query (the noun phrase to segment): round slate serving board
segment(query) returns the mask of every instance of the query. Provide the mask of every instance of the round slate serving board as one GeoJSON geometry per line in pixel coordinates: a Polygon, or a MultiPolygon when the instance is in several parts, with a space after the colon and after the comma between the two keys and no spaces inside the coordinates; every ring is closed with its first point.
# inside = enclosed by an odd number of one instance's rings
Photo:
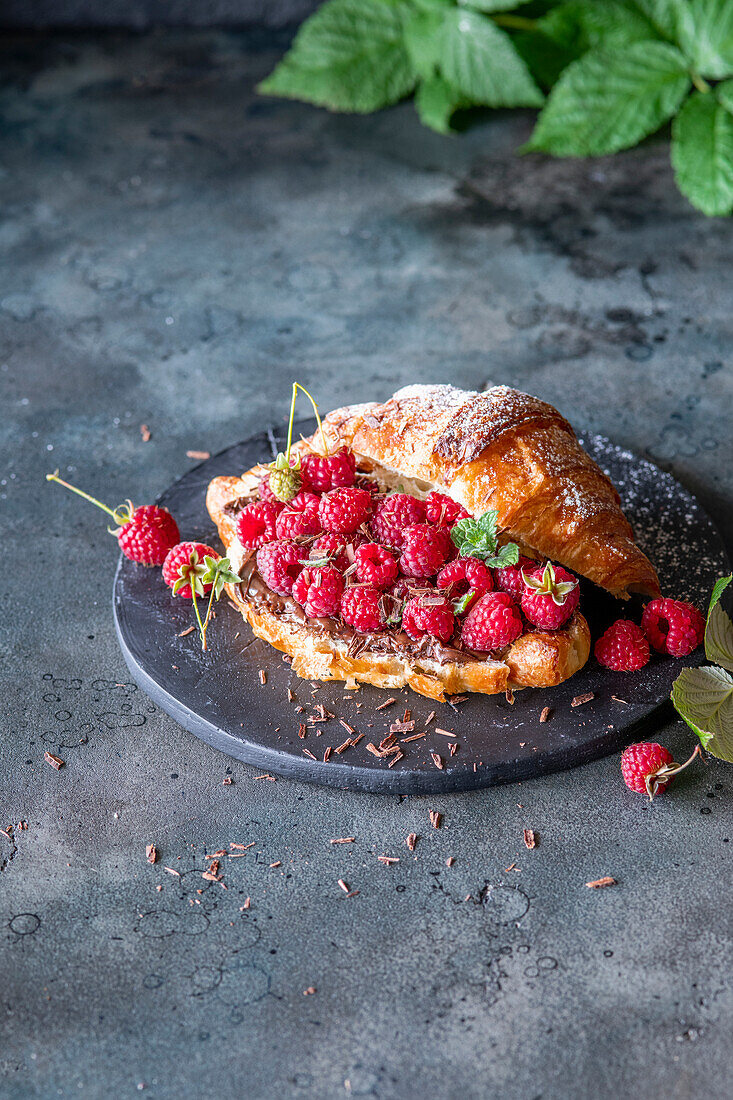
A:
{"type": "MultiPolygon", "coordinates": [[[[581,764],[616,750],[653,728],[672,713],[668,698],[672,682],[682,667],[704,661],[702,650],[682,661],[655,656],[639,673],[610,673],[590,659],[586,667],[564,684],[552,689],[516,691],[513,706],[502,696],[470,695],[457,704],[435,703],[406,689],[391,692],[365,685],[358,692],[346,692],[343,683],[317,683],[298,679],[275,649],[259,640],[223,596],[209,631],[209,650],[202,654],[196,632],[179,636],[194,621],[190,602],[172,596],[156,570],[145,569],[121,557],[114,582],[114,616],[121,648],[134,679],[161,708],[194,734],[228,754],[269,773],[343,788],[388,793],[426,793],[474,788],[523,779],[581,764]],[[408,708],[416,728],[397,736],[423,731],[429,712],[436,711],[425,738],[400,744],[405,757],[392,767],[366,750],[368,742],[379,743],[408,708]],[[336,717],[308,725],[305,740],[298,737],[300,722],[308,722],[318,703],[336,717]],[[352,735],[342,723],[365,736],[338,756],[333,750],[352,735]],[[450,740],[435,728],[451,731],[459,749],[450,756],[450,740]],[[593,692],[591,701],[573,707],[573,699],[593,692]],[[375,708],[392,696],[396,702],[380,712],[375,708]],[[544,707],[551,707],[548,721],[539,722],[544,707]],[[434,764],[433,752],[444,761],[442,770],[434,764]],[[332,748],[330,760],[322,761],[327,746],[332,748]]],[[[719,533],[693,496],[661,469],[596,435],[581,442],[614,481],[639,542],[658,568],[663,590],[705,608],[714,580],[731,569],[719,533]]],[[[177,518],[183,536],[218,545],[204,502],[207,485],[215,475],[240,473],[259,461],[269,461],[279,443],[271,431],[227,449],[188,472],[159,499],[177,518]]],[[[638,621],[641,607],[633,601],[624,608],[600,590],[583,581],[581,604],[595,639],[610,622],[624,613],[638,621]]],[[[298,426],[304,434],[313,430],[309,421],[298,426]]]]}

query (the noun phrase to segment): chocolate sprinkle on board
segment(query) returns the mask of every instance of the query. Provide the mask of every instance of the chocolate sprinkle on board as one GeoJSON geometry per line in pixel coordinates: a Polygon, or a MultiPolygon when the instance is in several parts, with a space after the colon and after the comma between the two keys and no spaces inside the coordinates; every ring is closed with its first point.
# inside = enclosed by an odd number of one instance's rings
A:
{"type": "Polygon", "coordinates": [[[445,766],[443,758],[439,754],[435,752],[431,752],[431,757],[437,769],[443,770],[445,766]]]}
{"type": "Polygon", "coordinates": [[[418,838],[417,833],[409,833],[406,839],[406,844],[410,852],[414,852],[418,838]]]}
{"type": "Polygon", "coordinates": [[[588,888],[596,889],[616,885],[616,880],[610,876],[604,876],[599,879],[590,881],[585,884],[588,888]]]}
{"type": "Polygon", "coordinates": [[[65,761],[59,757],[47,751],[44,754],[44,760],[57,771],[65,765],[65,761]]]}
{"type": "Polygon", "coordinates": [[[338,844],[351,843],[355,841],[355,837],[351,836],[353,837],[334,838],[330,840],[330,843],[334,845],[338,844]]]}
{"type": "Polygon", "coordinates": [[[177,634],[177,637],[184,637],[189,635],[197,628],[193,624],[177,634]]]}
{"type": "Polygon", "coordinates": [[[202,450],[195,450],[187,450],[186,453],[187,457],[195,460],[204,461],[210,458],[210,452],[202,450]]]}
{"type": "Polygon", "coordinates": [[[385,701],[375,708],[376,711],[380,711],[388,707],[396,702],[396,697],[391,697],[385,701]]]}
{"type": "Polygon", "coordinates": [[[542,711],[540,715],[539,722],[543,723],[547,722],[552,712],[552,708],[549,706],[545,706],[542,711]]]}
{"type": "Polygon", "coordinates": [[[440,828],[443,820],[443,816],[441,812],[430,810],[429,815],[431,826],[435,829],[440,828]]]}
{"type": "Polygon", "coordinates": [[[146,859],[149,864],[155,864],[159,857],[157,849],[154,844],[150,844],[146,846],[145,852],[146,854],[146,859]]]}
{"type": "Polygon", "coordinates": [[[267,682],[267,674],[264,669],[260,669],[258,673],[260,684],[264,686],[267,682]]]}
{"type": "Polygon", "coordinates": [[[527,849],[530,850],[534,849],[537,845],[537,835],[534,830],[525,828],[523,831],[523,837],[524,843],[527,849]]]}
{"type": "Polygon", "coordinates": [[[571,707],[577,707],[591,701],[595,698],[595,692],[589,692],[575,697],[571,702],[571,707]]]}

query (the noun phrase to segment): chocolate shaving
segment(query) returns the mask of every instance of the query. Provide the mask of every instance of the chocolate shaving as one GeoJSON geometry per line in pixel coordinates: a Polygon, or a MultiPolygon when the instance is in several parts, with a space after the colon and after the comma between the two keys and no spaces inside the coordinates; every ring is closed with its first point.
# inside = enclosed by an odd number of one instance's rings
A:
{"type": "Polygon", "coordinates": [[[616,880],[610,876],[604,876],[596,880],[590,881],[585,884],[588,888],[596,889],[616,885],[616,880]]]}
{"type": "Polygon", "coordinates": [[[452,867],[455,861],[454,857],[451,856],[447,858],[445,862],[447,867],[452,867]]]}
{"type": "Polygon", "coordinates": [[[397,721],[391,724],[389,728],[390,733],[407,732],[413,731],[415,727],[415,720],[408,720],[406,721],[397,721]]]}
{"type": "Polygon", "coordinates": [[[400,750],[399,750],[388,763],[388,768],[392,768],[397,762],[404,758],[404,753],[400,750]]]}
{"type": "Polygon", "coordinates": [[[149,864],[155,864],[159,857],[158,849],[152,844],[148,844],[145,849],[146,859],[149,864]]]}
{"type": "Polygon", "coordinates": [[[447,736],[445,737],[453,738],[456,736],[453,732],[449,731],[436,727],[435,728],[434,732],[440,735],[447,736]]]}
{"type": "Polygon", "coordinates": [[[425,721],[425,726],[429,725],[432,720],[434,720],[436,713],[435,711],[431,711],[427,717],[425,721]]]}
{"type": "Polygon", "coordinates": [[[390,865],[394,863],[399,862],[399,857],[390,857],[385,855],[381,855],[377,857],[379,862],[386,865],[390,865]]]}
{"type": "Polygon", "coordinates": [[[353,736],[356,732],[355,728],[353,727],[343,719],[339,717],[339,723],[345,730],[353,736]]]}
{"type": "Polygon", "coordinates": [[[238,843],[230,842],[230,848],[241,850],[246,850],[254,846],[256,842],[251,842],[245,845],[238,843]]]}
{"type": "Polygon", "coordinates": [[[184,637],[189,635],[197,628],[192,624],[184,630],[177,634],[177,637],[184,637]]]}
{"type": "Polygon", "coordinates": [[[233,784],[233,780],[231,776],[225,776],[222,781],[222,785],[231,785],[233,784]]]}
{"type": "Polygon", "coordinates": [[[175,869],[171,868],[167,866],[164,866],[164,870],[172,875],[178,877],[182,877],[179,871],[175,869]]]}
{"type": "Polygon", "coordinates": [[[306,724],[302,723],[299,725],[298,736],[301,739],[305,739],[307,730],[306,724]]]}
{"type": "Polygon", "coordinates": [[[449,753],[451,757],[458,751],[459,746],[457,742],[452,742],[449,746],[449,753]]]}
{"type": "Polygon", "coordinates": [[[614,701],[625,705],[629,705],[627,701],[620,698],[612,694],[611,699],[614,701]]]}
{"type": "Polygon", "coordinates": [[[440,770],[443,770],[445,766],[443,758],[439,754],[435,752],[431,752],[431,757],[435,766],[440,770]]]}
{"type": "Polygon", "coordinates": [[[401,739],[402,743],[407,743],[412,741],[426,737],[426,733],[424,731],[401,739]]]}
{"type": "Polygon", "coordinates": [[[552,712],[552,708],[549,706],[545,706],[542,711],[539,720],[541,724],[547,722],[552,712]]]}
{"type": "Polygon", "coordinates": [[[571,703],[571,707],[576,707],[584,704],[594,699],[595,697],[595,692],[590,692],[574,697],[571,703]]]}
{"type": "Polygon", "coordinates": [[[537,835],[534,830],[525,828],[523,831],[523,837],[524,843],[527,849],[530,850],[534,849],[537,845],[537,835]]]}
{"type": "Polygon", "coordinates": [[[263,687],[267,682],[267,675],[265,669],[260,669],[258,673],[259,678],[260,682],[263,687]]]}
{"type": "Polygon", "coordinates": [[[140,424],[140,431],[142,442],[146,443],[150,441],[151,437],[151,432],[147,424],[140,424]]]}
{"type": "Polygon", "coordinates": [[[65,761],[59,757],[47,751],[44,754],[44,760],[53,767],[57,771],[65,765],[65,761]]]}
{"type": "Polygon", "coordinates": [[[344,752],[347,748],[351,747],[352,743],[351,739],[347,739],[347,740],[337,747],[334,750],[337,755],[339,755],[344,752]]]}
{"type": "Polygon", "coordinates": [[[253,777],[257,780],[264,779],[264,780],[275,781],[277,777],[272,775],[268,773],[266,773],[253,777]]]}
{"type": "Polygon", "coordinates": [[[210,456],[210,452],[201,450],[187,450],[186,454],[189,458],[201,461],[207,460],[210,456]]]}
{"type": "Polygon", "coordinates": [[[312,986],[307,988],[303,991],[303,995],[312,995],[316,993],[316,988],[312,986]]]}
{"type": "Polygon", "coordinates": [[[409,834],[406,839],[406,844],[410,852],[414,852],[418,838],[417,834],[413,832],[409,834]]]}
{"type": "Polygon", "coordinates": [[[396,702],[396,697],[391,697],[375,708],[376,711],[380,711],[388,707],[396,702]]]}
{"type": "Polygon", "coordinates": [[[431,810],[429,812],[429,816],[431,825],[434,829],[438,829],[441,825],[443,820],[443,814],[437,811],[431,810]]]}
{"type": "Polygon", "coordinates": [[[330,844],[339,844],[350,843],[355,841],[355,837],[345,837],[341,838],[334,838],[330,840],[330,844]]]}
{"type": "Polygon", "coordinates": [[[309,749],[305,748],[301,751],[310,758],[315,761],[317,758],[309,749]]]}
{"type": "Polygon", "coordinates": [[[351,893],[350,892],[350,888],[343,879],[339,879],[338,882],[339,887],[347,894],[351,893]]]}
{"type": "Polygon", "coordinates": [[[332,747],[328,746],[324,752],[323,758],[323,762],[327,762],[330,758],[332,751],[332,747]]]}

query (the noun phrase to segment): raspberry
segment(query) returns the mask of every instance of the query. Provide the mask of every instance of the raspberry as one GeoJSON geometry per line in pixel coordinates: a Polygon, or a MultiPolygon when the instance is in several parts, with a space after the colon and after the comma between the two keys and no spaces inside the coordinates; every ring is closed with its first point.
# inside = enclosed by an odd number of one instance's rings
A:
{"type": "Polygon", "coordinates": [[[446,596],[452,600],[465,596],[469,592],[480,594],[493,590],[494,586],[491,572],[484,562],[476,558],[470,557],[459,557],[442,568],[437,577],[436,584],[439,589],[446,590],[446,596]]]}
{"type": "Polygon", "coordinates": [[[117,534],[118,542],[122,553],[130,560],[148,566],[162,565],[168,553],[179,541],[180,535],[177,523],[170,513],[165,509],[156,505],[148,505],[132,509],[129,521],[122,524],[117,534]]]}
{"type": "Polygon", "coordinates": [[[277,516],[276,523],[276,534],[278,539],[291,538],[316,534],[322,530],[318,516],[319,497],[315,494],[301,490],[295,497],[284,506],[277,516]]]}
{"type": "Polygon", "coordinates": [[[354,485],[356,460],[353,451],[343,447],[335,453],[325,456],[310,451],[301,457],[301,473],[310,488],[318,492],[326,492],[338,487],[349,487],[354,485]]]}
{"type": "Polygon", "coordinates": [[[207,595],[213,584],[203,584],[199,578],[208,570],[203,561],[206,555],[218,562],[220,555],[206,544],[191,541],[179,543],[169,551],[163,563],[162,574],[165,582],[172,590],[178,581],[185,578],[190,582],[177,589],[174,594],[185,599],[192,599],[192,582],[197,595],[207,595]]]}
{"type": "Polygon", "coordinates": [[[649,644],[641,628],[631,621],[622,619],[612,624],[597,641],[594,648],[595,655],[600,664],[615,671],[635,671],[641,669],[648,663],[650,656],[649,644]]]}
{"type": "Polygon", "coordinates": [[[322,528],[327,531],[339,534],[348,534],[356,531],[358,527],[368,519],[372,509],[372,499],[369,493],[364,490],[353,487],[345,487],[331,490],[320,498],[318,513],[322,528]]]}
{"type": "Polygon", "coordinates": [[[238,537],[243,547],[250,549],[255,549],[276,538],[276,520],[283,507],[279,502],[259,501],[245,506],[239,514],[236,521],[236,529],[238,537]]]}
{"type": "Polygon", "coordinates": [[[429,523],[450,528],[461,519],[470,518],[470,513],[461,505],[448,496],[431,490],[426,499],[426,518],[429,523]]]}
{"type": "Polygon", "coordinates": [[[370,493],[370,495],[375,496],[379,495],[382,491],[377,481],[362,473],[357,473],[355,483],[358,487],[370,493]]]}
{"type": "Polygon", "coordinates": [[[445,643],[449,642],[454,632],[455,620],[453,609],[448,599],[436,592],[418,596],[409,600],[404,609],[402,617],[402,627],[412,640],[418,641],[427,635],[434,637],[445,643]]]}
{"type": "Polygon", "coordinates": [[[385,617],[383,611],[383,593],[377,588],[367,585],[358,585],[346,589],[342,595],[340,608],[342,618],[358,632],[365,633],[381,630],[384,625],[385,617]]]}
{"type": "Polygon", "coordinates": [[[557,630],[568,620],[579,604],[579,587],[576,577],[561,567],[548,562],[543,566],[536,568],[530,572],[523,572],[524,582],[521,604],[524,615],[534,624],[543,630],[557,630]]]}
{"type": "Polygon", "coordinates": [[[468,613],[462,624],[461,638],[465,646],[472,650],[485,651],[500,650],[516,639],[522,633],[523,627],[521,616],[510,596],[502,592],[489,592],[480,597],[468,613]]]}
{"type": "Polygon", "coordinates": [[[539,567],[539,563],[521,554],[517,564],[494,569],[494,578],[497,589],[507,592],[517,602],[521,602],[524,586],[523,571],[528,572],[539,567]]]}
{"type": "Polygon", "coordinates": [[[291,594],[294,582],[303,567],[300,563],[303,556],[303,548],[296,543],[288,540],[282,540],[268,543],[258,549],[256,556],[257,568],[266,584],[275,592],[283,596],[291,594]]]}
{"type": "Polygon", "coordinates": [[[356,575],[359,581],[381,588],[385,588],[397,579],[399,572],[399,567],[394,557],[383,547],[376,543],[363,543],[355,552],[356,575]]]}
{"type": "Polygon", "coordinates": [[[412,525],[403,531],[402,553],[400,559],[400,567],[407,576],[422,577],[431,577],[439,570],[449,557],[452,544],[447,529],[440,527],[434,527],[426,523],[412,525]]]}
{"type": "Polygon", "coordinates": [[[621,770],[624,781],[630,790],[640,793],[648,793],[650,800],[658,793],[666,789],[680,771],[687,767],[701,751],[698,744],[688,760],[682,765],[676,763],[668,750],[657,743],[636,743],[627,747],[621,757],[621,770]]]}
{"type": "Polygon", "coordinates": [[[402,549],[404,529],[410,526],[426,522],[426,507],[424,502],[415,497],[402,493],[395,493],[384,499],[377,507],[371,522],[371,528],[378,542],[397,549],[402,549]]]}
{"type": "Polygon", "coordinates": [[[688,656],[703,641],[705,629],[705,617],[691,603],[665,598],[657,598],[647,604],[642,615],[641,625],[650,643],[656,650],[674,657],[688,656]]]}
{"type": "Polygon", "coordinates": [[[331,616],[338,612],[344,587],[343,577],[336,568],[329,566],[321,568],[304,568],[294,582],[292,592],[293,598],[304,607],[306,614],[310,617],[331,616]]]}
{"type": "Polygon", "coordinates": [[[323,564],[332,565],[342,572],[346,570],[351,563],[346,550],[347,537],[331,533],[326,533],[321,535],[311,544],[309,552],[306,556],[312,561],[323,561],[323,559],[330,559],[323,564]]]}
{"type": "Polygon", "coordinates": [[[46,476],[46,480],[55,481],[97,506],[111,516],[117,525],[115,530],[109,531],[117,537],[121,552],[129,559],[143,565],[162,565],[168,553],[179,541],[180,535],[177,523],[167,510],[157,505],[142,506],[137,508],[129,500],[123,505],[113,509],[59,477],[59,470],[46,476]]]}

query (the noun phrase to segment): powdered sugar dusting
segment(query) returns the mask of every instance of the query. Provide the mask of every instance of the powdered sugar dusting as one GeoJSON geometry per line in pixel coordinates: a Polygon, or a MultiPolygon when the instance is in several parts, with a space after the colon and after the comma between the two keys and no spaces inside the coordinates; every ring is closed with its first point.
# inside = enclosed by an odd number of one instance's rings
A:
{"type": "Polygon", "coordinates": [[[702,609],[706,608],[714,581],[731,569],[722,539],[712,521],[695,498],[671,476],[652,463],[614,444],[603,436],[593,435],[579,441],[611,479],[621,495],[622,507],[634,530],[636,541],[657,569],[663,592],[677,598],[690,600],[702,609]]]}

